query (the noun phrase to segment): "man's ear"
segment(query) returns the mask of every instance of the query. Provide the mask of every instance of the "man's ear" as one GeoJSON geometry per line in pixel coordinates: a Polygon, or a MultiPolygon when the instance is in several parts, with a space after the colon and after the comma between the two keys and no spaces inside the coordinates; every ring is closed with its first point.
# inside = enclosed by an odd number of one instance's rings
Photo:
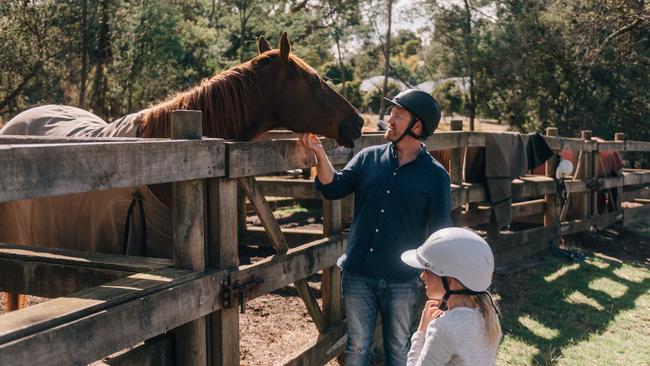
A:
{"type": "Polygon", "coordinates": [[[270,45],[263,36],[260,36],[258,39],[258,49],[260,54],[265,52],[271,50],[271,46],[270,45]]]}
{"type": "Polygon", "coordinates": [[[284,62],[288,62],[289,60],[289,55],[291,51],[291,47],[289,42],[288,37],[286,32],[284,32],[281,37],[280,44],[280,52],[281,58],[284,62]]]}

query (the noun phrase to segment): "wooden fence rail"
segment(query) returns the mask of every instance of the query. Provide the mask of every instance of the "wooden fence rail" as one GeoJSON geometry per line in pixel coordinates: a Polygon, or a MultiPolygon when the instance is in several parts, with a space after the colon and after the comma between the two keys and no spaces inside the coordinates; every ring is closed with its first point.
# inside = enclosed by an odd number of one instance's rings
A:
{"type": "MultiPolygon", "coordinates": [[[[293,283],[319,331],[319,338],[284,359],[286,365],[323,364],[342,352],[345,338],[345,320],[341,304],[340,273],[334,265],[348,243],[343,221],[351,208],[340,201],[323,200],[323,232],[309,233],[280,229],[265,196],[283,196],[298,199],[322,199],[310,179],[288,179],[260,176],[314,165],[313,156],[286,133],[257,142],[225,142],[220,139],[199,138],[196,113],[185,111],[175,113],[173,132],[175,140],[42,138],[15,136],[0,136],[0,202],[55,195],[174,181],[174,260],[139,258],[0,244],[0,289],[56,298],[34,306],[0,316],[0,365],[34,364],[88,363],[133,346],[133,350],[105,360],[109,364],[159,364],[161,359],[172,364],[229,365],[239,364],[239,305],[293,283]],[[238,264],[238,183],[264,223],[263,232],[278,253],[248,266],[238,264]],[[322,306],[316,301],[305,278],[322,271],[322,306]]],[[[487,133],[456,131],[436,133],[425,142],[428,150],[449,150],[453,221],[466,226],[487,225],[489,241],[499,265],[545,250],[561,235],[606,227],[616,223],[628,224],[650,216],[650,205],[645,204],[650,195],[650,170],[624,170],[621,177],[595,178],[594,154],[603,151],[650,152],[650,142],[628,141],[618,134],[617,141],[593,142],[586,131],[581,138],[558,137],[552,128],[545,138],[553,150],[571,149],[582,153],[582,180],[566,181],[566,191],[582,198],[583,216],[559,223],[556,200],[558,186],[553,176],[554,162],[548,162],[546,176],[525,175],[510,182],[514,202],[511,207],[513,219],[536,223],[536,227],[519,231],[494,229],[484,184],[466,184],[462,179],[462,154],[466,147],[484,147],[487,133]],[[595,209],[598,191],[619,189],[624,201],[635,201],[637,207],[617,207],[614,211],[601,214],[595,209]]],[[[337,147],[331,140],[322,141],[334,165],[341,166],[364,147],[384,143],[383,135],[364,135],[353,149],[337,147]]]]}

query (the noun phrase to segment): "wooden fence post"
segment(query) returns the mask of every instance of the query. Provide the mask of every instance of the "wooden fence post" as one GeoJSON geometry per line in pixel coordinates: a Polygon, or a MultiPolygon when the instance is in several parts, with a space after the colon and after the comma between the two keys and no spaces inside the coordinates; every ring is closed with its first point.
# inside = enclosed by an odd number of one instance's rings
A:
{"type": "MultiPolygon", "coordinates": [[[[236,179],[214,178],[208,180],[207,224],[208,230],[208,263],[209,267],[225,269],[239,266],[238,255],[238,185],[236,179]]],[[[208,364],[214,366],[239,365],[240,348],[239,339],[239,309],[236,305],[229,308],[223,308],[208,316],[208,364]]]]}
{"type": "MultiPolygon", "coordinates": [[[[556,198],[559,191],[554,194],[544,195],[545,204],[544,217],[544,227],[550,227],[557,224],[558,216],[558,211],[556,198]]],[[[546,176],[555,179],[555,171],[557,167],[558,162],[555,155],[552,158],[546,161],[546,176]]],[[[546,136],[558,136],[558,129],[555,127],[548,127],[546,130],[546,136]]]]}
{"type": "MultiPolygon", "coordinates": [[[[587,217],[594,217],[598,215],[598,207],[597,203],[598,199],[598,191],[595,187],[596,179],[597,179],[596,172],[596,166],[598,155],[597,157],[598,151],[594,149],[587,154],[588,159],[587,162],[586,179],[591,181],[591,191],[587,193],[588,209],[587,213],[587,217]]],[[[581,135],[582,139],[589,142],[589,144],[593,147],[597,146],[597,144],[592,143],[591,139],[592,137],[592,130],[582,130],[581,135]]]]}
{"type": "MultiPolygon", "coordinates": [[[[205,192],[203,180],[180,181],[172,184],[173,200],[173,211],[172,215],[173,229],[174,263],[175,267],[200,271],[205,269],[206,261],[204,226],[204,220],[205,192]]],[[[178,365],[206,365],[207,360],[206,345],[206,322],[204,317],[185,324],[175,329],[176,359],[178,365]]],[[[202,139],[201,111],[178,110],[173,112],[171,122],[171,139],[202,139]]]]}
{"type": "MultiPolygon", "coordinates": [[[[591,210],[589,202],[591,197],[590,192],[581,192],[579,193],[574,193],[573,201],[575,204],[576,211],[579,219],[589,218],[591,210]]],[[[590,152],[581,150],[579,156],[577,164],[576,177],[580,180],[587,182],[590,178],[592,176],[590,171],[591,165],[591,156],[590,152]]],[[[587,130],[583,130],[581,133],[581,139],[586,140],[591,138],[591,131],[587,130]]]]}
{"type": "MultiPolygon", "coordinates": [[[[464,148],[456,148],[450,150],[450,178],[451,184],[459,185],[462,189],[463,176],[462,167],[462,156],[464,148]]],[[[462,209],[461,207],[452,210],[452,218],[454,225],[459,226],[461,217],[462,209]]],[[[463,120],[452,120],[450,123],[450,131],[463,131],[463,120]]]]}
{"type": "MultiPolygon", "coordinates": [[[[322,275],[322,291],[323,311],[329,326],[343,319],[343,314],[341,292],[341,272],[337,265],[323,269],[322,275]]],[[[341,232],[342,228],[342,221],[341,200],[331,200],[323,199],[323,231],[325,236],[327,236],[341,232]]]]}
{"type": "MultiPolygon", "coordinates": [[[[621,210],[622,208],[623,196],[623,185],[621,185],[616,188],[617,190],[616,210],[621,210]]],[[[615,133],[614,140],[619,142],[623,142],[625,141],[624,134],[625,133],[615,133]]],[[[620,154],[623,161],[627,158],[627,154],[623,151],[619,151],[619,155],[620,154]]]]}

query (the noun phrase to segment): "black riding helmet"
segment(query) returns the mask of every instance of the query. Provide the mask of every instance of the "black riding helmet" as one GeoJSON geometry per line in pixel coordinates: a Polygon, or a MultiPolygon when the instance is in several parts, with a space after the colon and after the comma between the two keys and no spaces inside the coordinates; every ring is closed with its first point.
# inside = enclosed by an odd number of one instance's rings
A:
{"type": "Polygon", "coordinates": [[[413,118],[409,126],[403,135],[392,143],[397,144],[408,134],[417,139],[423,140],[432,134],[438,126],[441,116],[441,111],[438,103],[431,95],[421,90],[413,89],[408,89],[399,93],[392,99],[384,98],[389,102],[405,109],[413,114],[413,118]],[[419,119],[422,123],[424,132],[421,136],[416,135],[411,131],[415,123],[419,119]]]}

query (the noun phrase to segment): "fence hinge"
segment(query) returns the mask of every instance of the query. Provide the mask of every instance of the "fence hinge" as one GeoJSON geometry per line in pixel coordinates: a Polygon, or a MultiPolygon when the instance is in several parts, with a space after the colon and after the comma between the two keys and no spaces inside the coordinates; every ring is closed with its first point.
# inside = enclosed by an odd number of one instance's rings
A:
{"type": "Polygon", "coordinates": [[[240,312],[243,314],[245,313],[246,300],[246,292],[264,282],[261,278],[254,277],[250,280],[244,283],[240,284],[231,284],[231,280],[229,276],[226,281],[221,284],[222,288],[222,299],[224,308],[230,308],[236,305],[236,298],[238,295],[239,299],[240,312]]]}

